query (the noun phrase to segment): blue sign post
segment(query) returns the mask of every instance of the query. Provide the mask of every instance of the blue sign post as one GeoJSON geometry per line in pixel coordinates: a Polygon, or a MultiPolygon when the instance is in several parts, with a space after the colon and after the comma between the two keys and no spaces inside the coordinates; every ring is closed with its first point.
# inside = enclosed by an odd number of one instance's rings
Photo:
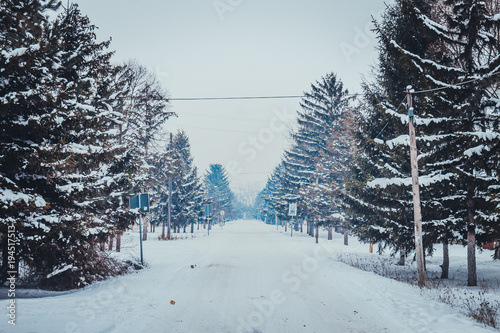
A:
{"type": "Polygon", "coordinates": [[[129,205],[130,209],[139,209],[139,223],[140,245],[140,250],[141,264],[143,264],[143,257],[142,234],[142,214],[149,213],[150,209],[149,200],[149,196],[148,192],[143,194],[137,195],[129,198],[129,205]]]}
{"type": "Polygon", "coordinates": [[[205,204],[204,209],[205,207],[205,216],[208,221],[208,226],[207,228],[208,234],[209,236],[210,226],[210,218],[212,215],[212,205],[210,204],[205,204]]]}

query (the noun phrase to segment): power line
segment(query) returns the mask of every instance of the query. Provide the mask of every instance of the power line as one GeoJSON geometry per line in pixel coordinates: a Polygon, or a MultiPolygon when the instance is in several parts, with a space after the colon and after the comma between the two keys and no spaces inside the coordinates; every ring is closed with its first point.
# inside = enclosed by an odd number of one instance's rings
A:
{"type": "MultiPolygon", "coordinates": [[[[220,132],[242,133],[253,134],[258,134],[259,130],[253,131],[240,130],[220,129],[216,128],[202,127],[187,125],[186,125],[182,127],[194,128],[198,129],[215,131],[220,132]]],[[[275,135],[283,135],[282,133],[276,132],[275,135]]]]}
{"type": "MultiPolygon", "coordinates": [[[[179,101],[200,101],[223,100],[248,100],[271,99],[287,99],[302,98],[307,97],[304,95],[277,95],[273,96],[249,96],[227,97],[196,97],[174,98],[157,98],[159,99],[152,98],[149,100],[179,101]]],[[[358,93],[349,94],[344,96],[345,98],[354,97],[362,95],[358,93]]]]}
{"type": "Polygon", "coordinates": [[[305,96],[301,95],[283,95],[279,96],[251,96],[229,97],[197,97],[177,98],[173,98],[167,99],[170,101],[198,101],[221,100],[243,100],[266,99],[285,99],[302,98],[305,96]]]}
{"type": "MultiPolygon", "coordinates": [[[[472,79],[462,82],[455,84],[449,84],[446,86],[430,89],[415,91],[411,92],[414,94],[418,94],[432,92],[438,91],[451,88],[454,86],[459,87],[467,84],[472,83],[485,79],[483,76],[482,78],[478,78],[472,79]]],[[[493,73],[489,75],[489,77],[494,76],[500,74],[500,71],[493,73]]]]}

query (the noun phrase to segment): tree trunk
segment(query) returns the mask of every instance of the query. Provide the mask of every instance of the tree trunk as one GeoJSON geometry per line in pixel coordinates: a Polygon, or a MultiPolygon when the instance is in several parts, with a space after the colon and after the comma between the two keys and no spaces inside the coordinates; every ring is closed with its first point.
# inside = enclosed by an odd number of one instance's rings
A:
{"type": "Polygon", "coordinates": [[[397,264],[397,265],[402,266],[406,265],[405,264],[405,250],[404,246],[401,246],[399,250],[400,256],[399,260],[397,264]]]}
{"type": "Polygon", "coordinates": [[[427,272],[426,263],[426,259],[425,250],[423,253],[423,262],[424,272],[427,272]]]}
{"type": "Polygon", "coordinates": [[[186,233],[186,229],[187,225],[184,225],[183,228],[183,233],[186,233]]]}
{"type": "Polygon", "coordinates": [[[287,232],[287,226],[288,222],[286,220],[285,222],[285,232],[287,232]]]}
{"type": "Polygon", "coordinates": [[[348,225],[347,221],[344,221],[344,245],[347,246],[348,246],[348,225]]]}
{"type": "Polygon", "coordinates": [[[194,233],[194,223],[191,223],[191,228],[190,233],[194,233]]]}
{"type": "Polygon", "coordinates": [[[100,242],[100,249],[101,251],[105,251],[105,241],[104,240],[100,242]]]}
{"type": "Polygon", "coordinates": [[[476,240],[475,233],[474,211],[473,192],[473,188],[469,185],[467,197],[468,222],[467,233],[467,252],[468,274],[468,286],[477,286],[476,258],[475,253],[476,240]]]}
{"type": "Polygon", "coordinates": [[[333,226],[330,224],[328,228],[328,240],[332,240],[333,238],[333,226]]]}
{"type": "Polygon", "coordinates": [[[143,225],[143,241],[146,241],[147,239],[148,225],[147,218],[144,218],[143,225]]]}
{"type": "Polygon", "coordinates": [[[303,233],[303,220],[301,220],[300,227],[300,232],[303,233]]]}
{"type": "Polygon", "coordinates": [[[448,239],[445,239],[443,243],[443,262],[440,266],[442,270],[441,277],[441,279],[448,279],[449,275],[449,256],[448,243],[448,239]]]}
{"type": "Polygon", "coordinates": [[[117,240],[116,241],[116,252],[120,252],[121,250],[121,231],[119,231],[116,236],[117,240]]]}
{"type": "Polygon", "coordinates": [[[316,239],[316,243],[318,243],[319,235],[319,225],[316,225],[316,233],[315,237],[316,239]]]}
{"type": "Polygon", "coordinates": [[[500,245],[496,244],[494,251],[494,259],[496,260],[500,259],[500,245]]]}
{"type": "Polygon", "coordinates": [[[109,245],[108,250],[111,251],[112,251],[113,247],[114,236],[111,234],[109,238],[109,245]]]}

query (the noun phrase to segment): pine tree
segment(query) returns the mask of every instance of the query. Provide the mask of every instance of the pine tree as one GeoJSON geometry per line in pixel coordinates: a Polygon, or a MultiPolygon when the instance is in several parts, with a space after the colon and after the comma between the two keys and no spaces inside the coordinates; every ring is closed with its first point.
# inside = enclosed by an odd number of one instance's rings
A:
{"type": "Polygon", "coordinates": [[[500,180],[498,169],[500,154],[498,149],[500,141],[500,107],[498,103],[500,56],[500,20],[496,17],[492,1],[456,1],[448,0],[444,3],[450,6],[452,14],[446,15],[449,31],[442,31],[449,40],[449,45],[457,51],[453,53],[456,69],[461,71],[458,82],[465,82],[473,78],[474,84],[451,87],[455,105],[455,110],[463,114],[454,135],[459,148],[454,151],[452,164],[457,171],[457,184],[460,195],[464,196],[466,208],[463,216],[467,224],[468,264],[468,285],[477,286],[477,277],[475,261],[475,244],[491,241],[491,234],[498,229],[499,216],[490,198],[499,192],[494,187],[500,180]]]}
{"type": "Polygon", "coordinates": [[[280,219],[280,221],[288,219],[288,202],[286,199],[286,193],[282,183],[284,176],[284,167],[282,162],[273,171],[273,172],[268,179],[265,187],[259,194],[257,199],[261,202],[261,208],[258,208],[259,214],[261,218],[267,214],[268,218],[272,217],[276,220],[280,219]]]}
{"type": "MultiPolygon", "coordinates": [[[[393,252],[400,251],[402,258],[414,248],[413,203],[411,188],[411,173],[409,153],[408,118],[407,111],[402,104],[405,98],[404,89],[409,83],[425,88],[425,77],[417,67],[412,65],[411,60],[395,51],[396,44],[403,45],[411,52],[423,59],[427,58],[430,40],[429,35],[415,27],[416,23],[408,18],[404,13],[410,5],[410,1],[397,1],[395,5],[388,6],[380,23],[376,23],[376,30],[379,40],[379,65],[374,78],[374,82],[365,82],[363,87],[365,95],[361,111],[358,115],[357,143],[359,147],[351,173],[352,178],[349,184],[349,196],[347,200],[354,218],[352,222],[355,232],[363,241],[379,244],[380,250],[388,246],[393,252]]],[[[432,243],[424,236],[424,244],[428,250],[432,250],[432,243]]],[[[425,3],[418,3],[425,9],[425,3]]]]}
{"type": "Polygon", "coordinates": [[[197,174],[197,169],[193,164],[193,159],[191,155],[189,139],[184,131],[179,131],[175,136],[173,142],[173,148],[177,153],[180,159],[180,164],[179,171],[176,175],[176,180],[174,184],[175,193],[173,199],[174,219],[177,227],[185,229],[187,225],[191,224],[192,228],[197,219],[203,213],[203,194],[201,182],[197,174]]]}
{"type": "Polygon", "coordinates": [[[328,226],[329,230],[329,239],[332,239],[332,229],[334,223],[343,224],[347,244],[347,217],[345,213],[344,200],[345,185],[349,178],[349,168],[355,149],[352,139],[354,125],[352,112],[348,109],[342,111],[337,118],[331,124],[327,134],[328,140],[325,150],[320,152],[319,156],[314,160],[315,174],[314,180],[310,183],[301,187],[299,191],[303,205],[308,208],[308,215],[313,218],[316,226],[328,226]]]}
{"type": "MultiPolygon", "coordinates": [[[[498,115],[493,102],[497,87],[494,71],[498,66],[498,38],[494,37],[498,25],[491,21],[493,14],[487,12],[484,2],[459,2],[451,7],[451,3],[398,1],[396,5],[389,8],[384,21],[378,28],[381,44],[381,68],[376,85],[383,88],[374,93],[367,87],[367,98],[378,112],[369,114],[370,118],[362,123],[360,134],[363,150],[359,156],[358,171],[370,170],[360,177],[353,192],[362,195],[366,200],[353,200],[358,206],[358,212],[365,211],[358,225],[361,234],[390,242],[394,241],[395,235],[401,236],[401,231],[395,228],[388,218],[394,212],[411,212],[404,189],[408,184],[408,172],[401,167],[394,152],[408,144],[404,136],[394,137],[383,133],[403,133],[391,127],[399,122],[406,123],[408,118],[398,106],[397,87],[405,85],[399,81],[404,78],[420,90],[416,96],[418,140],[421,152],[420,167],[424,228],[424,243],[430,249],[434,242],[441,241],[446,245],[450,240],[463,240],[469,244],[469,285],[476,284],[474,260],[475,228],[480,226],[480,242],[490,239],[497,216],[492,214],[492,185],[499,176],[493,171],[498,162],[497,142],[498,115]],[[399,201],[393,205],[381,199],[393,197],[399,201]]],[[[444,266],[448,265],[446,259],[443,268],[443,276],[447,276],[444,266]]],[[[408,225],[406,235],[411,236],[411,229],[408,225]]]]}
{"type": "Polygon", "coordinates": [[[321,157],[328,155],[328,142],[334,127],[338,122],[349,104],[348,92],[335,74],[330,73],[311,86],[311,92],[305,93],[301,105],[301,109],[298,113],[298,131],[292,135],[293,141],[292,148],[286,152],[283,159],[284,175],[283,186],[287,189],[285,200],[289,203],[299,201],[299,217],[304,218],[308,217],[308,223],[314,222],[319,225],[326,225],[330,213],[325,208],[329,201],[328,197],[320,200],[317,196],[321,190],[319,182],[319,171],[316,167],[321,157]],[[321,208],[316,205],[324,203],[321,208]],[[309,202],[305,202],[305,198],[309,198],[309,202]],[[312,203],[313,198],[318,199],[312,203]]]}
{"type": "Polygon", "coordinates": [[[124,124],[123,112],[118,107],[124,104],[116,99],[126,93],[127,87],[119,77],[120,69],[110,64],[111,53],[106,51],[110,42],[96,43],[95,28],[74,4],[69,7],[50,23],[42,15],[43,10],[57,7],[53,1],[7,1],[3,6],[1,22],[9,27],[1,30],[2,51],[0,61],[6,70],[0,73],[1,120],[4,128],[1,141],[0,180],[2,195],[2,215],[6,217],[6,222],[15,224],[18,238],[22,240],[19,247],[19,259],[34,271],[34,280],[53,288],[68,288],[81,287],[110,274],[120,273],[121,267],[100,250],[98,244],[104,242],[115,230],[123,230],[133,216],[124,209],[124,201],[130,189],[130,177],[138,168],[141,162],[131,155],[131,146],[124,139],[119,126],[124,124]],[[9,34],[11,24],[19,29],[18,33],[9,34]]]}
{"type": "Polygon", "coordinates": [[[32,163],[32,159],[39,155],[40,149],[36,144],[40,142],[39,134],[41,116],[50,110],[52,97],[46,86],[55,77],[45,67],[48,40],[46,34],[49,25],[46,14],[57,9],[60,5],[54,1],[44,2],[29,0],[13,0],[0,3],[0,77],[0,121],[2,128],[0,135],[0,238],[2,244],[2,265],[0,271],[0,282],[6,281],[8,268],[7,253],[7,227],[14,225],[16,230],[17,254],[18,258],[29,255],[29,251],[23,243],[22,249],[20,241],[23,237],[26,230],[33,227],[25,219],[35,214],[43,214],[48,206],[43,192],[38,192],[32,182],[37,179],[44,180],[49,172],[49,167],[32,163]]]}
{"type": "Polygon", "coordinates": [[[40,122],[44,128],[37,134],[41,135],[39,160],[31,161],[49,166],[51,170],[46,179],[46,185],[39,184],[39,190],[44,192],[49,208],[45,214],[30,217],[33,224],[37,223],[39,228],[44,227],[47,231],[41,235],[37,232],[36,250],[28,264],[36,267],[39,272],[46,272],[49,283],[72,287],[82,286],[102,277],[110,263],[98,250],[97,244],[106,240],[113,226],[104,216],[112,210],[113,206],[108,199],[112,191],[110,187],[116,181],[110,175],[110,169],[114,162],[114,157],[122,151],[122,147],[115,146],[117,133],[114,129],[120,115],[103,103],[102,88],[113,71],[109,61],[111,53],[104,51],[109,47],[109,42],[95,43],[94,28],[86,17],[82,16],[77,6],[73,4],[55,20],[49,31],[49,55],[56,78],[48,88],[57,93],[53,110],[43,115],[40,122]],[[66,270],[61,274],[55,274],[51,272],[66,270]],[[70,281],[77,277],[80,281],[70,281]]]}
{"type": "Polygon", "coordinates": [[[227,218],[233,218],[233,205],[235,200],[235,196],[229,186],[229,177],[224,167],[219,164],[211,164],[208,169],[204,177],[204,184],[206,188],[208,197],[211,198],[213,207],[213,216],[219,218],[221,211],[224,211],[227,218]]]}

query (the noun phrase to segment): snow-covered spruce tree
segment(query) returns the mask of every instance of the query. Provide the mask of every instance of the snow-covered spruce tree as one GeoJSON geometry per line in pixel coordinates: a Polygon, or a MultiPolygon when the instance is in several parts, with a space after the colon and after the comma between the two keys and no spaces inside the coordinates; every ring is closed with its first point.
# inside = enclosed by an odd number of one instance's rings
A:
{"type": "Polygon", "coordinates": [[[268,179],[265,188],[259,193],[258,198],[263,201],[261,207],[259,210],[259,214],[261,219],[267,215],[268,219],[277,219],[281,221],[288,219],[288,202],[286,199],[286,193],[282,182],[284,175],[284,167],[282,162],[273,171],[273,172],[268,179]]]}
{"type": "MultiPolygon", "coordinates": [[[[106,104],[101,93],[114,69],[109,63],[110,53],[105,51],[109,43],[96,43],[93,27],[74,5],[67,9],[51,25],[46,25],[44,31],[36,40],[35,48],[41,55],[30,57],[41,69],[39,82],[35,76],[28,77],[33,86],[18,87],[11,93],[3,96],[3,113],[17,114],[14,120],[3,122],[13,131],[6,131],[4,139],[5,157],[16,154],[17,147],[24,146],[25,157],[17,158],[19,166],[2,162],[3,176],[7,179],[17,179],[21,190],[39,195],[38,205],[44,210],[24,211],[16,222],[20,240],[20,259],[32,269],[43,285],[55,288],[69,288],[80,287],[111,274],[117,273],[120,269],[97,248],[98,243],[107,237],[112,225],[105,215],[113,207],[109,199],[114,181],[110,171],[115,156],[122,151],[122,147],[117,145],[115,125],[119,122],[119,115],[106,104]],[[32,98],[28,105],[16,96],[27,95],[36,94],[38,100],[32,98]]],[[[27,69],[22,61],[12,68],[21,74],[27,69]]],[[[19,15],[25,21],[30,20],[30,16],[19,15]]]]}
{"type": "Polygon", "coordinates": [[[332,239],[332,229],[334,224],[344,227],[345,245],[347,245],[347,224],[348,216],[346,216],[344,207],[345,185],[349,178],[349,169],[355,149],[352,138],[353,134],[354,122],[353,113],[347,108],[332,122],[328,131],[328,140],[325,150],[321,151],[314,161],[315,173],[315,179],[311,183],[301,186],[299,192],[302,202],[307,209],[310,217],[314,219],[316,227],[323,226],[327,226],[329,231],[329,239],[332,239]]]}
{"type": "MultiPolygon", "coordinates": [[[[400,1],[385,14],[394,16],[378,27],[381,43],[381,68],[377,86],[388,87],[379,82],[391,82],[395,68],[401,72],[396,78],[405,77],[423,93],[416,95],[418,140],[420,152],[420,174],[425,242],[428,246],[437,241],[443,241],[446,255],[446,244],[451,240],[465,240],[466,229],[469,247],[469,284],[475,285],[474,247],[476,243],[473,230],[480,225],[482,241],[488,240],[494,230],[487,226],[496,225],[499,217],[491,214],[493,206],[490,200],[498,175],[493,170],[498,170],[498,132],[498,112],[495,108],[498,82],[494,75],[495,68],[498,68],[498,40],[495,36],[495,23],[485,23],[486,17],[493,17],[492,13],[484,14],[485,2],[469,2],[471,10],[467,20],[459,19],[460,22],[475,22],[476,26],[468,31],[476,37],[466,36],[450,23],[456,20],[455,13],[459,13],[464,1],[455,7],[444,6],[443,2],[423,2],[400,1]],[[471,48],[475,57],[476,70],[468,72],[465,59],[467,46],[471,48]],[[471,76],[477,80],[465,84],[471,76]],[[389,66],[384,66],[384,60],[389,60],[389,66]],[[479,16],[483,10],[483,19],[479,16]]],[[[383,194],[398,184],[409,184],[404,177],[388,173],[385,180],[381,174],[371,183],[383,187],[383,194]]],[[[387,150],[386,146],[405,143],[404,136],[392,140],[383,135],[372,144],[368,139],[364,141],[364,153],[370,152],[370,146],[375,146],[377,151],[387,150]]],[[[445,257],[442,276],[446,278],[448,262],[445,257]]],[[[406,122],[407,117],[387,109],[395,116],[406,122]]],[[[383,230],[385,221],[381,218],[377,231],[383,230]]],[[[371,164],[371,157],[364,161],[371,164]]]]}
{"type": "Polygon", "coordinates": [[[173,212],[171,211],[171,217],[170,230],[168,224],[169,196],[169,188],[171,188],[173,193],[175,193],[174,182],[179,176],[181,165],[181,160],[176,150],[169,144],[162,155],[156,157],[154,161],[154,166],[152,174],[155,181],[152,184],[151,191],[152,195],[150,201],[153,203],[150,221],[153,225],[161,227],[162,231],[161,235],[165,239],[169,239],[173,223],[173,212]]]}
{"type": "Polygon", "coordinates": [[[477,277],[475,259],[475,245],[498,239],[500,214],[494,211],[495,206],[491,198],[498,194],[497,186],[500,180],[499,169],[500,149],[500,108],[498,95],[500,86],[500,20],[497,1],[475,1],[471,0],[459,1],[448,0],[444,2],[451,9],[444,14],[448,25],[434,27],[443,39],[447,38],[449,53],[453,58],[454,69],[459,72],[455,85],[444,85],[440,82],[435,82],[435,86],[440,88],[446,86],[454,103],[454,111],[462,115],[455,126],[452,139],[453,154],[447,162],[456,170],[455,183],[458,189],[457,195],[462,197],[461,208],[461,218],[466,221],[468,256],[468,285],[477,285],[477,277]],[[470,79],[475,80],[467,84],[470,79]]]}
{"type": "Polygon", "coordinates": [[[43,192],[36,189],[43,183],[50,170],[48,166],[32,162],[40,153],[40,144],[42,140],[39,133],[40,126],[39,121],[41,116],[52,109],[51,92],[47,88],[47,83],[52,81],[54,76],[45,66],[47,62],[46,56],[48,21],[46,15],[50,12],[56,10],[59,5],[56,1],[47,1],[20,0],[16,1],[1,1],[0,6],[0,120],[2,130],[0,134],[0,237],[2,256],[2,263],[0,271],[0,282],[4,282],[7,277],[7,271],[18,270],[8,266],[7,235],[8,226],[15,226],[18,258],[30,255],[26,243],[20,244],[25,232],[31,233],[32,225],[25,220],[30,216],[43,214],[48,207],[43,192]],[[35,187],[33,183],[39,183],[35,187]]]}
{"type": "Polygon", "coordinates": [[[204,177],[204,184],[206,188],[208,197],[212,199],[213,211],[213,217],[220,218],[220,211],[224,211],[227,218],[233,218],[233,206],[235,199],[234,193],[232,191],[229,186],[229,177],[224,167],[219,164],[211,164],[208,169],[204,177]]]}
{"type": "Polygon", "coordinates": [[[55,108],[49,113],[44,115],[41,122],[44,127],[41,160],[53,169],[48,176],[49,186],[45,189],[50,207],[46,214],[32,219],[33,223],[45,226],[45,234],[36,242],[35,255],[31,264],[41,271],[47,270],[47,284],[63,287],[80,287],[105,277],[113,263],[98,249],[98,244],[105,241],[115,226],[108,216],[118,204],[112,200],[112,193],[121,188],[112,171],[116,156],[124,151],[117,139],[119,133],[116,129],[120,116],[104,100],[110,96],[103,96],[108,81],[114,70],[109,61],[112,53],[106,52],[110,42],[96,43],[94,29],[87,17],[82,16],[77,6],[73,4],[57,18],[49,30],[50,54],[56,79],[50,89],[56,92],[55,108]]]}
{"type": "Polygon", "coordinates": [[[203,212],[203,192],[200,178],[198,177],[197,170],[193,163],[193,158],[191,155],[189,139],[187,135],[184,131],[180,131],[174,136],[173,143],[173,147],[180,159],[180,165],[174,183],[173,207],[173,221],[177,231],[181,228],[185,231],[187,226],[191,223],[191,231],[193,231],[193,227],[198,218],[203,212]]]}
{"type": "MultiPolygon", "coordinates": [[[[205,193],[202,187],[201,181],[197,173],[197,169],[193,164],[193,159],[191,155],[189,139],[184,131],[180,131],[172,138],[172,145],[168,147],[163,156],[156,161],[154,175],[156,185],[154,189],[155,196],[154,200],[153,223],[162,226],[168,224],[169,194],[170,196],[169,185],[171,181],[171,232],[179,232],[181,228],[185,229],[191,223],[191,232],[194,232],[194,225],[203,211],[204,197],[205,193]]],[[[168,228],[166,226],[165,237],[168,237],[168,228]]]]}
{"type": "Polygon", "coordinates": [[[297,132],[292,134],[293,144],[290,150],[286,151],[283,159],[284,177],[283,185],[287,189],[288,197],[286,198],[289,202],[298,201],[299,211],[299,218],[308,218],[308,223],[322,224],[329,219],[324,217],[331,213],[318,209],[314,210],[316,202],[305,203],[304,198],[313,199],[307,192],[307,185],[316,183],[317,171],[315,165],[322,154],[328,154],[328,142],[333,130],[349,103],[348,92],[335,74],[331,73],[326,75],[319,81],[311,85],[311,92],[305,92],[297,118],[298,126],[297,132]],[[300,191],[301,186],[303,190],[301,195],[300,191]]]}
{"type": "MultiPolygon", "coordinates": [[[[378,244],[380,250],[389,247],[394,252],[400,251],[402,263],[406,254],[414,249],[413,203],[411,187],[411,173],[409,152],[408,119],[407,109],[401,104],[405,99],[405,88],[410,84],[423,88],[427,87],[425,77],[418,68],[412,65],[408,58],[393,52],[395,42],[405,46],[415,54],[424,59],[428,56],[428,51],[430,42],[429,35],[415,27],[414,23],[405,16],[402,9],[408,1],[397,1],[396,4],[388,6],[382,17],[382,22],[375,24],[379,40],[379,64],[375,72],[373,82],[365,82],[363,86],[365,96],[358,118],[357,140],[359,148],[352,167],[348,202],[350,207],[350,211],[354,216],[352,223],[355,233],[364,241],[378,244]]],[[[425,231],[424,244],[428,250],[432,249],[432,242],[428,241],[428,227],[425,231]]],[[[423,201],[426,192],[422,192],[423,201]]],[[[425,7],[423,1],[420,6],[425,7]]]]}
{"type": "MultiPolygon", "coordinates": [[[[428,88],[441,89],[427,93],[416,101],[422,104],[422,141],[427,142],[422,149],[425,175],[421,181],[430,195],[425,203],[429,208],[427,218],[432,227],[431,236],[438,231],[445,247],[450,237],[462,239],[468,246],[468,285],[476,285],[475,245],[498,239],[498,215],[494,211],[495,206],[491,199],[498,190],[494,188],[498,181],[499,141],[498,78],[497,73],[500,67],[499,22],[494,17],[493,2],[463,1],[447,1],[443,3],[434,3],[434,7],[427,13],[409,4],[403,7],[405,15],[414,22],[414,26],[432,36],[433,41],[426,52],[430,55],[425,59],[393,41],[395,52],[411,60],[411,64],[426,76],[428,88]]],[[[443,266],[443,276],[447,275],[445,270],[447,264],[446,257],[443,266]]]]}
{"type": "Polygon", "coordinates": [[[127,141],[124,137],[123,127],[127,120],[126,116],[128,108],[130,90],[127,80],[124,80],[123,72],[127,70],[120,66],[113,66],[112,73],[108,78],[103,78],[103,82],[99,87],[102,103],[119,114],[112,129],[114,132],[114,137],[110,139],[110,144],[117,146],[119,149],[115,155],[107,170],[108,175],[102,179],[109,185],[110,195],[104,200],[108,201],[110,208],[104,213],[107,219],[112,226],[108,234],[109,250],[112,250],[116,236],[116,250],[120,252],[121,240],[121,234],[136,222],[137,215],[129,210],[128,203],[130,196],[140,192],[139,185],[144,182],[149,171],[146,167],[145,159],[138,147],[137,143],[127,141]]]}

